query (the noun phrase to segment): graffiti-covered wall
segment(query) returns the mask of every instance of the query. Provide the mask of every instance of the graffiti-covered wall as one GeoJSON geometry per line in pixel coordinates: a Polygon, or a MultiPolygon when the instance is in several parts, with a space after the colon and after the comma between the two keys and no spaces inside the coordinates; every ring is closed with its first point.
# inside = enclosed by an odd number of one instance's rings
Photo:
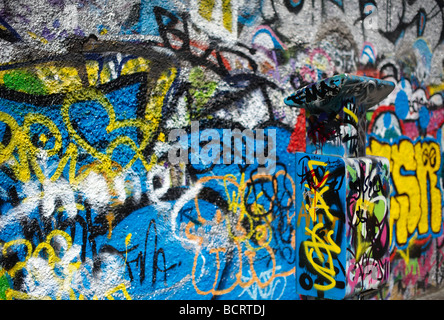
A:
{"type": "MultiPolygon", "coordinates": [[[[370,299],[408,299],[441,286],[444,279],[443,192],[442,164],[444,111],[444,5],[441,1],[355,0],[103,0],[91,1],[40,0],[32,1],[2,1],[0,7],[0,299],[306,299],[297,288],[311,286],[320,291],[359,287],[366,274],[384,274],[385,284],[371,292],[370,299]],[[366,155],[386,158],[390,188],[384,187],[390,218],[375,226],[371,216],[347,217],[356,227],[352,236],[362,257],[384,246],[389,252],[375,264],[367,258],[366,265],[381,268],[381,272],[334,263],[329,265],[341,281],[329,282],[328,269],[321,269],[318,279],[297,277],[296,263],[305,250],[328,250],[329,257],[351,255],[333,244],[329,249],[319,243],[330,235],[315,229],[317,242],[309,246],[297,236],[297,227],[311,214],[299,209],[308,186],[299,173],[307,166],[316,166],[325,174],[326,164],[302,161],[297,152],[307,151],[306,111],[284,104],[284,99],[306,85],[342,73],[371,77],[394,83],[394,90],[366,112],[366,155]],[[360,242],[370,232],[381,235],[377,244],[360,242]]],[[[347,209],[365,206],[369,212],[379,205],[371,200],[350,202],[351,193],[372,193],[363,187],[374,186],[371,181],[359,185],[360,168],[377,166],[364,160],[347,162],[348,181],[329,176],[339,189],[325,188],[323,208],[333,208],[336,190],[348,190],[347,209]]],[[[335,128],[322,128],[322,132],[335,135],[335,128]]],[[[328,180],[316,180],[318,188],[328,180]]]]}

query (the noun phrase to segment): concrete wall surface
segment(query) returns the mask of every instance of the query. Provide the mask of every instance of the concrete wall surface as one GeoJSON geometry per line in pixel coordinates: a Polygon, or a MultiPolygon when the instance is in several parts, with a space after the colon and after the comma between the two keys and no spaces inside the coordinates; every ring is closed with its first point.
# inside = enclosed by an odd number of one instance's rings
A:
{"type": "MultiPolygon", "coordinates": [[[[358,287],[385,278],[384,284],[362,294],[369,299],[408,299],[441,288],[444,279],[443,184],[444,2],[437,0],[34,0],[0,1],[0,299],[138,299],[307,299],[297,289],[297,284],[314,289],[321,299],[328,290],[358,287]],[[361,201],[366,213],[346,219],[333,211],[340,178],[313,194],[302,190],[306,182],[298,172],[297,152],[306,152],[306,111],[284,104],[284,99],[306,85],[343,73],[391,81],[396,86],[390,94],[367,111],[366,155],[385,157],[390,167],[388,201],[361,201]],[[320,228],[302,230],[308,240],[301,243],[295,238],[303,220],[312,210],[296,203],[301,196],[314,197],[317,208],[329,213],[331,227],[338,221],[353,221],[344,229],[335,228],[335,239],[320,228]],[[357,264],[336,264],[336,259],[343,253],[334,242],[352,237],[359,250],[353,253],[357,264]],[[301,255],[310,256],[310,276],[297,274],[301,255]],[[378,259],[382,248],[389,254],[378,259]],[[359,233],[347,231],[359,225],[359,233]]],[[[321,144],[341,128],[319,128],[316,136],[321,144]]],[[[379,186],[367,180],[353,187],[354,192],[366,192],[379,186]]],[[[328,170],[318,162],[317,173],[328,170]]],[[[318,188],[325,182],[315,179],[318,188]]]]}

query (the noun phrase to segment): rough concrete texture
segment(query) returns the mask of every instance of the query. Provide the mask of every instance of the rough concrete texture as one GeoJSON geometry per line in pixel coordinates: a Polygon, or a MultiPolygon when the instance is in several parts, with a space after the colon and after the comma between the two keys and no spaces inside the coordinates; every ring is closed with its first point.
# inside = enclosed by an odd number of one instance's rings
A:
{"type": "Polygon", "coordinates": [[[444,300],[444,290],[441,286],[441,288],[437,290],[430,290],[424,293],[414,296],[413,300],[444,300]]]}
{"type": "MultiPolygon", "coordinates": [[[[296,261],[304,251],[296,245],[296,230],[302,212],[296,212],[296,151],[306,151],[305,113],[284,104],[283,99],[305,85],[337,74],[348,73],[391,81],[397,85],[390,95],[367,112],[367,154],[385,157],[390,163],[390,218],[387,225],[366,223],[371,215],[354,220],[363,227],[359,255],[363,264],[334,269],[327,263],[337,254],[321,244],[328,236],[318,233],[317,259],[312,262],[317,277],[309,280],[323,290],[345,285],[331,276],[340,274],[346,283],[358,286],[362,280],[374,280],[390,272],[385,286],[364,296],[370,299],[409,299],[443,286],[443,193],[442,166],[444,5],[442,1],[346,0],[127,0],[89,1],[39,0],[0,2],[0,299],[306,299],[296,291],[296,261]],[[226,129],[252,130],[254,140],[268,147],[268,155],[249,163],[192,161],[193,152],[177,155],[175,151],[196,151],[200,144],[202,157],[209,154],[209,136],[222,138],[226,129]],[[382,262],[369,259],[379,248],[365,236],[377,234],[389,229],[389,258],[382,262]],[[258,169],[276,160],[274,169],[264,173],[258,169]]],[[[337,237],[350,237],[344,230],[337,230],[337,237]]]]}

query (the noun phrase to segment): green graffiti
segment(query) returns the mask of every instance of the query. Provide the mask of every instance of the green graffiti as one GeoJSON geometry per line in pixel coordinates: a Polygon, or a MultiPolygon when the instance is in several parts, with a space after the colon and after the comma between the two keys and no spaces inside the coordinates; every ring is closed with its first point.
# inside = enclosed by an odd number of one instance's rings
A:
{"type": "Polygon", "coordinates": [[[349,174],[352,182],[355,182],[357,179],[357,171],[352,167],[353,166],[347,165],[347,171],[349,174]]]}
{"type": "Polygon", "coordinates": [[[48,94],[43,83],[37,76],[31,73],[24,70],[14,70],[9,73],[5,74],[3,79],[5,86],[9,88],[14,90],[37,95],[41,95],[48,94]]]}
{"type": "Polygon", "coordinates": [[[10,288],[10,285],[6,275],[2,275],[4,276],[0,277],[0,300],[6,300],[6,290],[10,288]]]}
{"type": "Polygon", "coordinates": [[[191,118],[193,119],[200,116],[200,114],[206,104],[214,93],[217,87],[217,82],[208,80],[201,68],[197,67],[191,70],[189,77],[190,82],[190,86],[189,90],[191,101],[187,101],[191,107],[191,118]]]}

